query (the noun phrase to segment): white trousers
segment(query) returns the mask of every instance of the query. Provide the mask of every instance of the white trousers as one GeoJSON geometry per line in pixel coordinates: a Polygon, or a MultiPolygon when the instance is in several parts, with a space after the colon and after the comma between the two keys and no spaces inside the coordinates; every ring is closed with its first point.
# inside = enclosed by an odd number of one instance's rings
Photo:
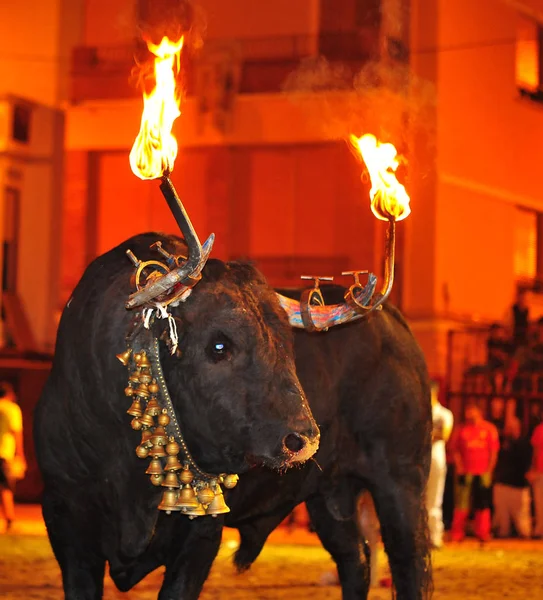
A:
{"type": "Polygon", "coordinates": [[[531,533],[531,516],[530,511],[531,507],[530,490],[528,487],[524,488],[517,488],[498,483],[493,487],[493,498],[494,510],[493,525],[499,537],[508,537],[511,532],[511,523],[513,522],[519,536],[526,538],[530,537],[531,533]]]}
{"type": "Polygon", "coordinates": [[[447,470],[446,455],[444,445],[440,444],[438,445],[434,444],[432,451],[430,471],[427,485],[426,498],[426,503],[429,521],[428,522],[430,533],[430,540],[433,545],[438,546],[442,546],[444,529],[442,509],[444,490],[447,470]]]}
{"type": "Polygon", "coordinates": [[[543,536],[543,473],[539,473],[534,481],[532,485],[533,490],[535,514],[535,523],[534,536],[543,536]]]}

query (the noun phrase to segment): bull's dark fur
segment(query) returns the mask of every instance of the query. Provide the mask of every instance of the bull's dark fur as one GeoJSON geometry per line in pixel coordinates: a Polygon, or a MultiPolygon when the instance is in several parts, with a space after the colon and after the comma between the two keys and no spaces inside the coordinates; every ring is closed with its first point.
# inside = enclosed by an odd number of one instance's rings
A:
{"type": "MultiPolygon", "coordinates": [[[[355,499],[361,490],[369,488],[375,500],[398,597],[413,600],[426,596],[430,580],[428,545],[423,497],[430,455],[430,407],[427,375],[423,357],[400,313],[389,306],[364,321],[335,328],[324,334],[295,333],[296,370],[323,436],[315,461],[281,474],[262,465],[247,471],[250,462],[280,466],[279,440],[290,429],[314,435],[315,429],[300,397],[291,355],[292,334],[271,290],[252,266],[208,261],[203,278],[185,304],[174,309],[181,330],[182,359],[172,357],[163,349],[163,367],[184,435],[199,465],[214,472],[242,471],[239,486],[226,495],[232,510],[225,523],[240,529],[241,544],[234,561],[243,570],[257,558],[268,535],[297,504],[306,500],[317,534],[338,565],[345,600],[367,597],[367,583],[354,516],[355,499]],[[206,356],[206,343],[217,328],[233,337],[240,351],[230,363],[226,374],[206,356]]],[[[132,269],[124,254],[128,246],[142,259],[152,258],[147,246],[158,239],[172,252],[178,242],[155,233],[135,237],[91,263],[63,314],[58,335],[53,369],[35,414],[35,434],[38,458],[45,482],[43,510],[50,540],[62,572],[66,599],[101,599],[106,560],[113,580],[121,590],[128,590],[159,565],[167,566],[159,600],[197,599],[219,547],[224,517],[189,520],[180,514],[165,515],[156,510],[162,491],[152,486],[144,473],[145,465],[134,453],[140,435],[130,429],[124,388],[127,374],[114,355],[124,348],[124,337],[132,315],[124,309],[132,269]]]]}

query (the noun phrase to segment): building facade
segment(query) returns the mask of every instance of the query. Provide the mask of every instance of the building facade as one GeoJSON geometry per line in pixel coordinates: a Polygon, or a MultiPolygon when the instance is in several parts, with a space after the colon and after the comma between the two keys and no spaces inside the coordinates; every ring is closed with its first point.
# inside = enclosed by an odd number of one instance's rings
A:
{"type": "MultiPolygon", "coordinates": [[[[342,270],[369,269],[381,275],[385,227],[370,214],[367,183],[360,178],[363,169],[346,142],[348,134],[372,133],[395,144],[406,159],[399,172],[411,197],[412,215],[399,225],[397,277],[393,297],[405,313],[424,350],[432,373],[443,374],[447,371],[447,331],[502,319],[512,302],[519,279],[533,281],[543,268],[539,234],[543,205],[538,170],[538,142],[543,133],[543,116],[540,99],[540,25],[543,21],[541,2],[523,0],[304,0],[272,2],[200,0],[191,47],[184,58],[186,97],[174,131],[181,147],[172,177],[201,237],[216,232],[215,255],[221,258],[252,257],[276,285],[294,285],[302,274],[336,275],[336,282],[349,282],[338,276],[342,270]]],[[[70,5],[54,4],[51,26],[28,35],[51,36],[42,41],[48,67],[42,71],[25,64],[31,77],[3,80],[12,92],[63,109],[65,130],[62,254],[58,253],[60,280],[55,301],[59,311],[90,260],[135,233],[150,230],[176,230],[155,182],[142,182],[129,171],[128,154],[138,130],[142,105],[141,94],[130,77],[142,24],[148,16],[150,3],[127,0],[88,0],[70,5]]]]}

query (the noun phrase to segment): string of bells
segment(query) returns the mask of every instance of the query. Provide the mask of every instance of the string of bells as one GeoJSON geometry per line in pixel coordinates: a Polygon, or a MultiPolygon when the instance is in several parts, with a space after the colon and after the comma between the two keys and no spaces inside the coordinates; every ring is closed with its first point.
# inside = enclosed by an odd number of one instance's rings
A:
{"type": "Polygon", "coordinates": [[[131,425],[134,430],[141,431],[141,442],[136,448],[136,455],[142,459],[151,458],[145,473],[149,475],[151,484],[165,488],[158,509],[168,513],[179,512],[191,518],[208,515],[215,516],[230,512],[223,495],[221,485],[228,489],[235,487],[238,481],[238,476],[234,474],[202,477],[199,470],[190,456],[182,438],[178,442],[174,436],[168,435],[165,428],[171,423],[172,419],[166,407],[161,406],[159,402],[161,387],[153,374],[152,365],[145,350],[133,353],[130,347],[124,352],[116,355],[122,364],[129,368],[128,384],[124,391],[126,396],[133,400],[127,412],[132,418],[131,425]],[[179,459],[180,454],[184,455],[182,463],[179,459]]]}

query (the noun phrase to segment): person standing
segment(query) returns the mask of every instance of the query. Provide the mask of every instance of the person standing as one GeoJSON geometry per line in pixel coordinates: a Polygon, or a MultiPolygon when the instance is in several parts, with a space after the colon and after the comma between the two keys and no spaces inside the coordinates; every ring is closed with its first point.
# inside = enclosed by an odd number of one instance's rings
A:
{"type": "Polygon", "coordinates": [[[23,444],[23,433],[22,412],[16,401],[16,397],[12,385],[3,381],[0,385],[0,504],[3,510],[6,521],[6,532],[10,529],[14,520],[14,493],[16,479],[21,478],[26,466],[23,444]]]}
{"type": "Polygon", "coordinates": [[[439,384],[434,381],[431,386],[432,420],[433,420],[431,464],[427,488],[426,499],[431,543],[434,548],[441,548],[443,544],[443,533],[444,529],[443,518],[443,499],[447,469],[446,444],[450,437],[454,422],[453,413],[442,405],[439,401],[439,384]]]}
{"type": "Polygon", "coordinates": [[[499,447],[499,438],[497,429],[493,424],[483,419],[481,409],[474,403],[469,403],[465,409],[465,424],[455,429],[451,438],[451,451],[454,457],[455,469],[455,503],[451,533],[451,541],[460,541],[464,539],[466,522],[468,518],[472,495],[473,499],[472,507],[475,512],[475,534],[482,543],[490,539],[491,523],[491,512],[490,514],[492,476],[496,463],[499,447]]]}
{"type": "Polygon", "coordinates": [[[530,468],[532,457],[532,451],[529,440],[521,435],[521,427],[520,420],[516,417],[509,421],[505,429],[500,448],[495,472],[493,494],[494,516],[494,527],[498,537],[508,537],[511,532],[511,522],[513,522],[518,536],[527,539],[531,534],[531,507],[530,488],[526,475],[530,468]]]}
{"type": "Polygon", "coordinates": [[[534,539],[543,537],[543,422],[534,429],[531,439],[531,443],[533,451],[532,466],[527,476],[528,479],[532,485],[535,513],[535,525],[533,535],[534,539]]]}

